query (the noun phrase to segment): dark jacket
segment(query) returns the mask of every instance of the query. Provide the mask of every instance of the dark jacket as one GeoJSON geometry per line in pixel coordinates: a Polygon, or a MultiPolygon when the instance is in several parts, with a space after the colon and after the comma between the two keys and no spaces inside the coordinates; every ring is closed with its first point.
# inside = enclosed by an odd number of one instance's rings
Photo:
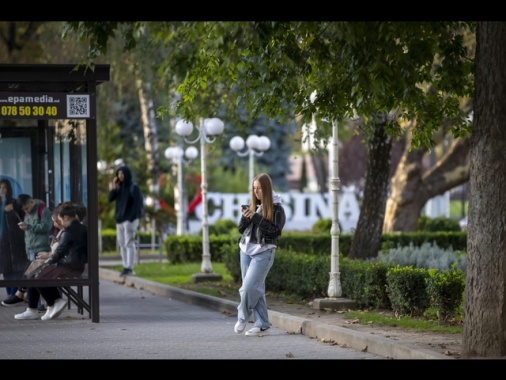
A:
{"type": "Polygon", "coordinates": [[[18,223],[24,218],[24,212],[19,209],[15,209],[9,212],[5,212],[4,205],[14,204],[14,199],[8,196],[5,203],[0,202],[0,213],[2,230],[0,234],[0,273],[4,273],[4,278],[13,278],[17,277],[21,278],[22,274],[29,264],[29,261],[26,253],[24,237],[24,231],[19,228],[18,223]]]}
{"type": "Polygon", "coordinates": [[[116,201],[115,210],[115,219],[116,223],[121,223],[127,221],[127,220],[131,222],[142,217],[143,207],[144,201],[142,193],[138,185],[132,181],[132,174],[130,168],[125,165],[117,169],[116,174],[117,175],[119,170],[123,171],[124,177],[124,181],[120,183],[118,189],[112,189],[109,193],[108,198],[109,202],[116,201]]]}
{"type": "Polygon", "coordinates": [[[269,221],[262,218],[262,215],[255,213],[250,219],[243,216],[241,217],[238,228],[243,237],[250,234],[250,243],[261,244],[272,244],[277,245],[280,236],[286,220],[285,212],[281,204],[277,203],[274,206],[274,222],[272,223],[269,221]]]}
{"type": "Polygon", "coordinates": [[[73,220],[69,226],[63,230],[60,236],[58,246],[47,261],[49,263],[55,263],[69,268],[74,272],[83,273],[87,260],[87,227],[77,220],[73,220]]]}

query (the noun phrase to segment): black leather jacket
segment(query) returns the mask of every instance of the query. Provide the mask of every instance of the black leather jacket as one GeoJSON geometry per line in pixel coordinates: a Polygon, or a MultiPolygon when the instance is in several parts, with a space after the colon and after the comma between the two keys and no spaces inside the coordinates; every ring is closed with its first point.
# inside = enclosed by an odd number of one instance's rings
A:
{"type": "Polygon", "coordinates": [[[73,271],[81,273],[84,271],[87,261],[87,227],[82,224],[77,220],[73,220],[69,226],[64,229],[60,237],[59,243],[56,249],[52,254],[47,262],[68,267],[73,271]]]}
{"type": "Polygon", "coordinates": [[[242,234],[241,241],[243,241],[244,237],[250,235],[250,243],[263,244],[272,244],[277,245],[280,236],[286,220],[285,212],[281,204],[274,204],[274,224],[262,218],[262,215],[255,213],[251,219],[242,216],[239,222],[238,229],[241,234],[242,234]]]}

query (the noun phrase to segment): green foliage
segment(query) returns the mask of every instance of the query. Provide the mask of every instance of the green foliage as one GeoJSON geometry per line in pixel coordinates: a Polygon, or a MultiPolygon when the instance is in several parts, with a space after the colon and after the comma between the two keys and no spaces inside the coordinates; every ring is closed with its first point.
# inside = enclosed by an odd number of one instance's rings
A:
{"type": "Polygon", "coordinates": [[[411,329],[422,332],[431,331],[452,334],[457,334],[462,332],[462,327],[459,325],[454,325],[442,324],[435,320],[429,320],[425,318],[395,317],[384,313],[383,310],[359,310],[355,311],[349,311],[343,314],[346,319],[357,320],[362,324],[369,324],[391,326],[411,329]]]}
{"type": "Polygon", "coordinates": [[[332,219],[328,218],[322,218],[317,221],[317,222],[313,224],[311,231],[315,233],[323,233],[330,234],[331,229],[332,225],[332,219]]]}
{"type": "MultiPolygon", "coordinates": [[[[64,34],[73,31],[89,43],[89,52],[86,63],[91,65],[98,56],[106,53],[108,39],[116,37],[115,32],[124,36],[126,50],[133,50],[138,41],[150,41],[151,50],[139,50],[159,67],[160,81],[168,87],[180,84],[177,90],[182,98],[169,110],[187,120],[193,120],[197,113],[211,115],[222,105],[228,114],[235,114],[238,107],[244,106],[250,119],[263,115],[280,121],[293,119],[293,115],[300,115],[303,122],[308,122],[316,111],[322,119],[341,121],[359,115],[367,120],[379,113],[400,109],[389,133],[396,134],[398,129],[394,125],[412,119],[425,128],[414,128],[412,145],[416,148],[432,146],[432,132],[438,130],[444,118],[452,120],[452,131],[455,136],[463,136],[471,130],[461,110],[459,100],[473,95],[473,50],[465,36],[474,33],[476,22],[299,22],[210,22],[125,22],[68,22],[64,34]],[[223,92],[223,86],[229,87],[232,82],[238,87],[233,91],[223,92]],[[313,102],[308,100],[313,92],[318,93],[313,102]]],[[[314,138],[321,139],[330,137],[330,123],[320,123],[314,138]]]]}
{"type": "Polygon", "coordinates": [[[223,249],[223,262],[233,279],[235,283],[240,283],[241,281],[240,256],[238,244],[234,244],[228,243],[230,244],[224,244],[223,249]]]}
{"type": "Polygon", "coordinates": [[[390,308],[390,302],[386,290],[386,275],[388,267],[384,263],[368,262],[360,260],[352,260],[342,257],[340,259],[342,293],[356,302],[358,307],[363,308],[373,307],[378,308],[390,308]]]}
{"type": "Polygon", "coordinates": [[[458,221],[454,219],[444,217],[430,218],[426,216],[421,216],[418,220],[418,230],[421,231],[437,232],[440,231],[461,231],[458,221]]]}
{"type": "MultiPolygon", "coordinates": [[[[193,282],[192,276],[196,273],[201,273],[201,263],[191,263],[174,265],[166,262],[146,262],[135,266],[136,275],[141,278],[160,283],[170,285],[176,285],[176,286],[188,284],[193,282]]],[[[223,276],[223,282],[228,282],[232,280],[230,275],[226,269],[223,263],[217,262],[213,264],[213,272],[223,276]]],[[[120,271],[124,268],[121,265],[110,267],[111,268],[120,271]]],[[[215,296],[219,296],[219,294],[212,294],[215,296]]]]}
{"type": "Polygon", "coordinates": [[[116,251],[117,242],[116,233],[116,229],[108,228],[110,229],[104,229],[101,231],[102,247],[102,251],[116,251]]]}
{"type": "Polygon", "coordinates": [[[304,233],[297,231],[284,231],[278,245],[279,248],[301,252],[304,252],[308,254],[323,255],[329,255],[331,248],[331,241],[329,233],[322,233],[318,234],[308,233],[304,233]]]}
{"type": "Polygon", "coordinates": [[[388,269],[386,274],[387,290],[393,311],[397,315],[422,316],[425,311],[430,305],[430,300],[426,285],[426,281],[429,275],[427,270],[410,266],[404,267],[396,266],[388,269]]]}
{"type": "MultiPolygon", "coordinates": [[[[166,238],[164,244],[169,262],[173,264],[182,263],[198,262],[202,260],[203,249],[201,236],[181,235],[171,235],[166,238]]],[[[209,248],[211,255],[211,260],[220,262],[224,261],[223,257],[228,253],[225,250],[231,245],[237,244],[239,236],[237,232],[236,234],[218,235],[209,235],[209,248]]]]}
{"type": "Polygon", "coordinates": [[[228,219],[219,219],[213,224],[208,226],[209,230],[209,234],[212,235],[229,235],[232,233],[237,232],[237,223],[232,220],[228,219]]]}
{"type": "Polygon", "coordinates": [[[435,242],[440,248],[445,249],[466,250],[467,246],[467,232],[463,231],[453,232],[440,231],[436,232],[419,232],[393,233],[386,233],[381,236],[381,251],[386,252],[391,249],[401,246],[402,247],[412,244],[418,247],[426,243],[430,243],[435,242]]]}
{"type": "MultiPolygon", "coordinates": [[[[116,251],[117,244],[117,240],[116,229],[109,228],[107,229],[101,229],[102,249],[103,252],[109,252],[116,251]]],[[[136,236],[137,234],[137,240],[142,244],[150,244],[152,240],[152,236],[151,232],[137,231],[136,236]]],[[[155,242],[158,243],[160,239],[160,235],[157,231],[155,234],[155,242]]]]}
{"type": "Polygon", "coordinates": [[[328,269],[330,266],[330,256],[316,256],[277,248],[276,252],[275,262],[272,267],[266,280],[266,288],[275,292],[282,291],[290,294],[295,294],[301,299],[306,299],[318,297],[325,297],[329,279],[328,269]],[[307,281],[301,281],[301,279],[311,279],[307,281]]]}
{"type": "Polygon", "coordinates": [[[465,274],[453,264],[450,270],[439,271],[436,269],[430,269],[428,272],[429,276],[426,280],[427,284],[427,289],[430,296],[430,300],[431,306],[437,310],[437,316],[439,320],[446,321],[454,317],[458,309],[462,302],[464,289],[465,289],[465,274]]]}

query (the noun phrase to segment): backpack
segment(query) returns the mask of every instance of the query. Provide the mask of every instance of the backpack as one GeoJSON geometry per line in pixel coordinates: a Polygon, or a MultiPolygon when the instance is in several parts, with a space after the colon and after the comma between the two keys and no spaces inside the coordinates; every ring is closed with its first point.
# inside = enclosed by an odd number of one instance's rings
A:
{"type": "MultiPolygon", "coordinates": [[[[59,230],[58,228],[54,226],[54,222],[49,232],[49,236],[50,242],[54,239],[54,237],[58,234],[59,230]]],[[[38,213],[39,221],[42,217],[42,215],[45,207],[47,206],[42,202],[40,202],[38,208],[38,213]]],[[[53,209],[54,208],[49,207],[48,208],[52,213],[53,209]]]]}
{"type": "Polygon", "coordinates": [[[42,217],[43,211],[45,207],[45,204],[41,202],[40,204],[39,202],[38,210],[38,214],[40,220],[42,217]]]}

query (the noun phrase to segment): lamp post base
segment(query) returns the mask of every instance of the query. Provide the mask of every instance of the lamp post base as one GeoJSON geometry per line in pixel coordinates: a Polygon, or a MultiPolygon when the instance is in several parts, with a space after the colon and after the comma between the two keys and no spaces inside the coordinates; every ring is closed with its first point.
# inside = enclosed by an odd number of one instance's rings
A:
{"type": "Polygon", "coordinates": [[[200,273],[192,275],[193,282],[196,283],[211,281],[221,281],[223,277],[222,276],[221,274],[209,273],[200,273]]]}
{"type": "Polygon", "coordinates": [[[354,300],[343,298],[322,298],[318,299],[313,299],[313,309],[322,310],[326,310],[331,309],[331,310],[356,309],[356,303],[354,300]]]}

